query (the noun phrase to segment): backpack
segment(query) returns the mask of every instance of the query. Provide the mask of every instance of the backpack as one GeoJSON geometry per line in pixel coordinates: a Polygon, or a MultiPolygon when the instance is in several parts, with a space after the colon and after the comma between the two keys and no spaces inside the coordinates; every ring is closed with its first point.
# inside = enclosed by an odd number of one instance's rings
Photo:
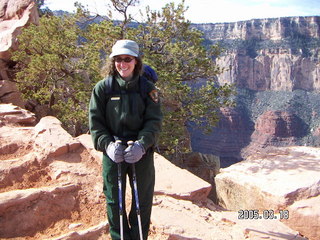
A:
{"type": "Polygon", "coordinates": [[[147,78],[150,81],[154,83],[156,83],[158,81],[158,77],[154,69],[149,66],[144,64],[143,67],[143,76],[147,78]]]}

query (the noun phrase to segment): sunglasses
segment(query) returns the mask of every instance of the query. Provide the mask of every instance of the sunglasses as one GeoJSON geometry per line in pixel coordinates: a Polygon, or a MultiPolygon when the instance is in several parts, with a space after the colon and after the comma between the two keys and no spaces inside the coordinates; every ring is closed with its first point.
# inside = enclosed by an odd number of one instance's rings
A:
{"type": "Polygon", "coordinates": [[[126,63],[130,63],[134,58],[128,57],[123,58],[119,57],[116,57],[114,58],[115,62],[120,63],[123,61],[126,63]]]}

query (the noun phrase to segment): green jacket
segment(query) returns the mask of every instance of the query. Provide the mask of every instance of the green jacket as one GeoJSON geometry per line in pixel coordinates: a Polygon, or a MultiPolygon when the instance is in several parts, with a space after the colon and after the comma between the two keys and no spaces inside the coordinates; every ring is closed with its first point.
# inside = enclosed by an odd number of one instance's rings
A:
{"type": "MultiPolygon", "coordinates": [[[[144,147],[146,151],[151,147],[155,145],[161,129],[162,117],[160,102],[153,100],[149,93],[145,99],[143,99],[139,91],[139,77],[136,77],[128,82],[117,76],[115,81],[113,83],[113,88],[117,93],[107,95],[105,80],[99,81],[95,86],[92,92],[89,108],[89,127],[95,149],[99,151],[105,152],[105,148],[111,141],[115,141],[114,136],[125,139],[135,140],[139,140],[144,147]],[[118,90],[124,90],[121,92],[118,90]]],[[[153,83],[147,81],[147,93],[157,90],[156,89],[153,83]]]]}

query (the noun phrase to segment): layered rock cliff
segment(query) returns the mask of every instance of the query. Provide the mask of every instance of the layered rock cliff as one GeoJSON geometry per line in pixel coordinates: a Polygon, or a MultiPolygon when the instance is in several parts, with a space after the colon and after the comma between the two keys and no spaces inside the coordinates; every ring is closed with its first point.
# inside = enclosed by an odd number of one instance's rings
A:
{"type": "Polygon", "coordinates": [[[290,17],[270,19],[256,19],[245,21],[231,23],[211,24],[198,24],[194,26],[204,32],[204,36],[207,41],[213,43],[218,43],[227,50],[220,59],[216,63],[226,68],[226,71],[217,78],[222,83],[236,83],[238,86],[260,91],[269,90],[279,91],[280,90],[291,91],[296,89],[313,90],[319,90],[320,56],[320,16],[312,17],[290,17]]]}
{"type": "Polygon", "coordinates": [[[236,98],[237,106],[231,110],[222,110],[220,122],[211,135],[203,135],[196,130],[192,130],[193,142],[193,149],[197,151],[214,154],[225,160],[225,166],[242,159],[242,152],[247,155],[246,148],[251,150],[269,146],[302,145],[319,146],[319,135],[314,133],[319,127],[319,110],[318,106],[320,85],[320,16],[313,17],[290,17],[270,19],[259,19],[230,23],[208,24],[198,24],[192,25],[204,32],[204,36],[208,45],[217,43],[225,49],[224,53],[216,60],[217,64],[225,69],[217,78],[220,84],[234,84],[238,89],[238,94],[236,98]],[[284,135],[278,136],[277,133],[287,131],[292,124],[298,130],[291,136],[284,135]],[[292,117],[277,117],[287,115],[292,117]],[[230,116],[235,120],[230,122],[230,116]]]}
{"type": "Polygon", "coordinates": [[[252,38],[258,38],[262,40],[281,40],[285,38],[290,37],[294,34],[298,33],[304,35],[311,37],[318,38],[320,37],[320,30],[319,26],[320,22],[320,16],[307,17],[303,17],[299,16],[297,17],[282,17],[278,18],[256,19],[251,20],[227,23],[203,24],[194,24],[197,28],[201,30],[205,33],[206,39],[212,40],[231,39],[241,39],[246,40],[252,38]]]}

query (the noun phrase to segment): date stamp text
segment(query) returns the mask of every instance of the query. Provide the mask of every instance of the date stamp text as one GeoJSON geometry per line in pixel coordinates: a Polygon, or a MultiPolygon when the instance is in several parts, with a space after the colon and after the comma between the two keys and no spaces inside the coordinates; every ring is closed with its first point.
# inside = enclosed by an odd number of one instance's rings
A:
{"type": "Polygon", "coordinates": [[[287,210],[280,210],[277,212],[276,212],[273,210],[239,210],[238,213],[238,219],[244,219],[242,220],[249,219],[272,219],[289,219],[289,211],[287,210]]]}

